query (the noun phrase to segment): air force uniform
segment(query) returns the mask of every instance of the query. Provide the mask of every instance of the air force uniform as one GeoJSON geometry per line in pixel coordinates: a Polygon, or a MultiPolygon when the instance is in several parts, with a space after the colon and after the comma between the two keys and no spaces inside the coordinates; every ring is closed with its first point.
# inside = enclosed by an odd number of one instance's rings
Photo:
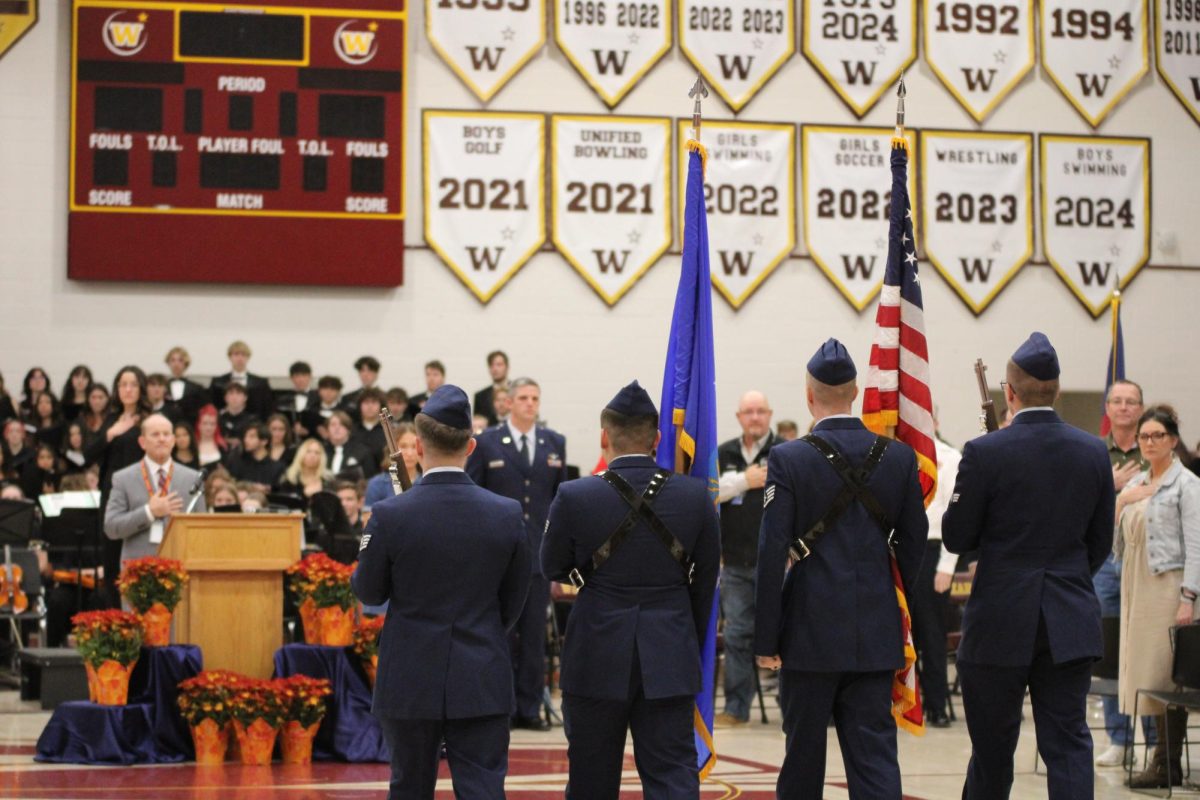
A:
{"type": "MultiPolygon", "coordinates": [[[[509,424],[505,423],[488,429],[476,437],[477,448],[467,461],[466,472],[477,485],[520,503],[527,544],[535,559],[539,551],[550,505],[560,484],[566,480],[565,438],[553,430],[537,425],[526,434],[526,456],[521,453],[521,433],[509,424]]],[[[549,582],[535,569],[531,579],[525,607],[516,626],[517,642],[513,652],[513,668],[516,675],[517,721],[525,726],[539,719],[545,684],[546,609],[549,601],[549,582]]]]}
{"type": "MultiPolygon", "coordinates": [[[[632,729],[636,762],[646,798],[696,798],[699,794],[698,766],[693,735],[694,696],[701,688],[700,651],[711,611],[720,557],[719,523],[713,500],[702,481],[661,471],[650,455],[623,455],[610,461],[607,476],[592,476],[562,484],[551,508],[541,553],[542,572],[552,580],[583,582],[569,618],[562,661],[563,710],[569,746],[569,798],[614,798],[619,794],[626,733],[632,729]],[[611,480],[622,480],[633,497],[644,498],[652,484],[650,508],[680,547],[674,555],[643,513],[639,516],[611,480]],[[623,539],[617,533],[627,519],[636,520],[623,539]],[[600,552],[608,558],[595,567],[600,552]]],[[[627,416],[657,418],[657,412],[646,391],[634,382],[615,397],[607,408],[627,416]]]]}
{"type": "MultiPolygon", "coordinates": [[[[1008,427],[966,443],[951,501],[942,523],[943,542],[952,553],[979,550],[978,567],[964,615],[963,634],[957,658],[973,751],[963,798],[1008,798],[1013,778],[1013,755],[1018,739],[1023,698],[1028,686],[1032,699],[1039,751],[1047,764],[1049,798],[1092,798],[1093,794],[1092,742],[1084,714],[1092,661],[1103,654],[1099,604],[1091,580],[1111,550],[1115,497],[1111,470],[1104,442],[1064,423],[1050,407],[1021,409],[1008,427]]],[[[1058,379],[1058,356],[1044,335],[1035,332],[1013,355],[1012,361],[1037,381],[1058,379]]]]}
{"type": "MultiPolygon", "coordinates": [[[[529,584],[531,561],[519,504],[478,487],[460,468],[445,467],[428,470],[411,490],[376,504],[364,534],[352,586],[365,604],[391,603],[380,639],[380,657],[372,711],[379,719],[391,752],[392,769],[390,798],[434,798],[439,750],[444,739],[456,797],[502,798],[514,694],[507,634],[519,616],[529,584]]],[[[447,384],[433,394],[422,411],[441,423],[470,431],[471,417],[466,394],[447,384]]]]}
{"type": "MultiPolygon", "coordinates": [[[[893,673],[905,663],[902,623],[890,566],[887,535],[860,501],[852,501],[811,548],[811,554],[786,569],[791,545],[823,520],[845,483],[820,452],[804,440],[775,444],[770,453],[757,567],[756,655],[782,657],[780,696],[787,747],[777,786],[777,797],[809,800],[822,797],[828,721],[836,723],[851,797],[900,799],[901,787],[897,760],[896,725],[890,710],[893,673]]],[[[894,528],[893,548],[906,591],[915,581],[925,547],[927,528],[915,454],[904,443],[890,442],[866,484],[894,528]]],[[[877,438],[857,419],[841,414],[820,419],[813,431],[857,470],[862,467],[877,438]]],[[[857,372],[843,345],[831,338],[808,363],[808,372],[820,383],[836,386],[854,381],[857,372]]]]}

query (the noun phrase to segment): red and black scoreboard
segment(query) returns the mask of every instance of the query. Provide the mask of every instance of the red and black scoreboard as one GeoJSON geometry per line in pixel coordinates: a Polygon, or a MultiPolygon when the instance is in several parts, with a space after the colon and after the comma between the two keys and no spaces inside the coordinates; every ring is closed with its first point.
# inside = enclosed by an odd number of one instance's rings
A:
{"type": "Polygon", "coordinates": [[[404,136],[407,20],[403,0],[306,0],[303,8],[272,2],[244,4],[75,0],[73,22],[68,273],[73,279],[394,286],[403,280],[404,136]]]}

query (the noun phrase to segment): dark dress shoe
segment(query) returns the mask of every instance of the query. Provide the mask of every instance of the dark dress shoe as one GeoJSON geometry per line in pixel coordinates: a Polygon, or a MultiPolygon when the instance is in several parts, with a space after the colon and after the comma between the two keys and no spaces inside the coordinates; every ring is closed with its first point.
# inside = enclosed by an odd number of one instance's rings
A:
{"type": "Polygon", "coordinates": [[[928,726],[935,728],[950,728],[951,722],[949,715],[944,711],[931,711],[926,714],[926,722],[928,726]]]}
{"type": "Polygon", "coordinates": [[[512,728],[529,730],[543,732],[549,731],[551,727],[550,723],[540,717],[529,718],[527,717],[515,717],[512,721],[512,728]]]}

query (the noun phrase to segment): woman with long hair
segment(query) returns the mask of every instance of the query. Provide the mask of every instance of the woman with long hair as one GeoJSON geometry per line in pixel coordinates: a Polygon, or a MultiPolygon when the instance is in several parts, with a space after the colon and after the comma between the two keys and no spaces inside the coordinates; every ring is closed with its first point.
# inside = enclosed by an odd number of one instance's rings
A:
{"type": "Polygon", "coordinates": [[[185,466],[199,470],[201,466],[195,443],[195,438],[192,427],[188,423],[181,421],[174,424],[175,444],[172,456],[173,460],[185,466]]]}
{"type": "MultiPolygon", "coordinates": [[[[113,382],[109,412],[94,439],[89,443],[85,452],[85,459],[100,466],[101,511],[100,518],[102,524],[114,473],[137,462],[145,456],[139,443],[141,422],[151,413],[146,391],[146,375],[140,368],[130,365],[118,370],[113,382]]],[[[115,588],[120,569],[120,555],[123,542],[119,539],[104,541],[104,564],[108,603],[114,607],[119,606],[119,594],[115,588]]]]}
{"type": "Polygon", "coordinates": [[[1121,560],[1121,619],[1119,667],[1119,698],[1122,713],[1150,714],[1155,716],[1157,743],[1149,766],[1129,781],[1130,788],[1161,788],[1182,785],[1181,759],[1188,712],[1180,708],[1165,709],[1161,703],[1137,695],[1138,690],[1173,690],[1171,627],[1191,624],[1195,617],[1195,602],[1200,591],[1200,564],[1195,556],[1200,550],[1200,478],[1185,469],[1175,451],[1179,438],[1178,419],[1171,409],[1160,406],[1149,408],[1137,422],[1137,444],[1148,469],[1132,478],[1117,498],[1114,551],[1121,560]]]}
{"type": "Polygon", "coordinates": [[[329,471],[326,461],[325,449],[317,439],[307,439],[299,445],[295,455],[280,484],[280,491],[307,498],[318,492],[330,489],[333,484],[333,474],[329,471]]]}
{"type": "Polygon", "coordinates": [[[63,386],[61,394],[61,406],[64,420],[69,422],[75,419],[86,407],[89,387],[94,383],[93,373],[86,365],[77,365],[71,371],[63,386]]]}
{"type": "Polygon", "coordinates": [[[290,464],[295,454],[294,438],[291,426],[286,416],[282,414],[272,414],[267,421],[269,437],[268,451],[270,458],[282,464],[290,464]]]}
{"type": "Polygon", "coordinates": [[[81,412],[78,417],[84,425],[85,438],[90,442],[97,436],[107,416],[111,398],[107,388],[103,384],[95,383],[87,389],[87,404],[81,412]]]}
{"type": "Polygon", "coordinates": [[[79,473],[86,469],[87,463],[84,453],[87,439],[86,434],[86,429],[83,422],[79,420],[75,420],[66,426],[60,453],[64,463],[65,474],[70,475],[79,473]]]}
{"type": "Polygon", "coordinates": [[[58,400],[52,392],[48,390],[39,395],[35,403],[34,417],[31,423],[35,428],[34,437],[37,442],[49,444],[56,451],[60,448],[63,436],[63,418],[58,400]]]}
{"type": "Polygon", "coordinates": [[[40,394],[49,390],[49,379],[45,371],[39,367],[33,367],[26,373],[22,387],[22,396],[18,411],[21,418],[28,421],[34,417],[36,399],[40,394]]]}
{"type": "Polygon", "coordinates": [[[208,466],[222,461],[228,451],[228,445],[221,432],[219,424],[219,414],[214,404],[208,404],[200,408],[197,416],[196,431],[196,453],[201,466],[208,466]]]}
{"type": "MultiPolygon", "coordinates": [[[[402,422],[392,426],[397,446],[402,455],[410,480],[416,481],[421,472],[417,454],[417,436],[415,426],[409,422],[402,422]]],[[[369,510],[374,504],[394,495],[389,468],[391,464],[391,454],[386,452],[386,446],[381,459],[381,472],[371,478],[368,482],[363,502],[364,510],[369,510]]]]}

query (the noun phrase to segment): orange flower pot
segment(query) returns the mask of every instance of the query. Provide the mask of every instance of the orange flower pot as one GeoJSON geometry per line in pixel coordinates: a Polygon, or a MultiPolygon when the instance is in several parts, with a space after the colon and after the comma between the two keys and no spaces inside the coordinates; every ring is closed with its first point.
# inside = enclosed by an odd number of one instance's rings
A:
{"type": "Polygon", "coordinates": [[[206,718],[196,725],[190,727],[195,749],[196,761],[197,765],[219,765],[224,763],[229,743],[229,734],[227,725],[218,725],[214,720],[206,718]]]}
{"type": "Polygon", "coordinates": [[[127,704],[129,682],[136,660],[125,667],[115,660],[106,660],[97,667],[85,662],[85,667],[89,689],[89,697],[92,702],[102,705],[117,706],[127,704]]]}
{"type": "Polygon", "coordinates": [[[234,725],[240,749],[242,765],[261,766],[267,766],[271,764],[274,747],[278,731],[262,719],[255,719],[248,727],[234,720],[234,725]]]}
{"type": "Polygon", "coordinates": [[[378,655],[372,655],[368,660],[364,660],[363,664],[368,680],[369,686],[374,689],[376,682],[378,663],[378,655]]]}
{"type": "Polygon", "coordinates": [[[167,646],[170,642],[170,628],[172,617],[172,611],[167,609],[163,604],[155,602],[142,616],[143,642],[144,646],[167,646]]]}
{"type": "Polygon", "coordinates": [[[313,740],[320,725],[319,721],[309,726],[305,727],[295,720],[289,720],[283,726],[280,739],[283,764],[307,765],[312,763],[313,740]]]}
{"type": "Polygon", "coordinates": [[[353,641],[354,621],[355,612],[354,607],[344,610],[337,606],[317,608],[317,615],[320,626],[320,644],[328,646],[336,646],[343,647],[351,645],[353,641]]]}
{"type": "Polygon", "coordinates": [[[317,614],[317,607],[313,598],[307,597],[298,607],[301,619],[305,642],[309,644],[320,644],[320,623],[317,614]]]}

